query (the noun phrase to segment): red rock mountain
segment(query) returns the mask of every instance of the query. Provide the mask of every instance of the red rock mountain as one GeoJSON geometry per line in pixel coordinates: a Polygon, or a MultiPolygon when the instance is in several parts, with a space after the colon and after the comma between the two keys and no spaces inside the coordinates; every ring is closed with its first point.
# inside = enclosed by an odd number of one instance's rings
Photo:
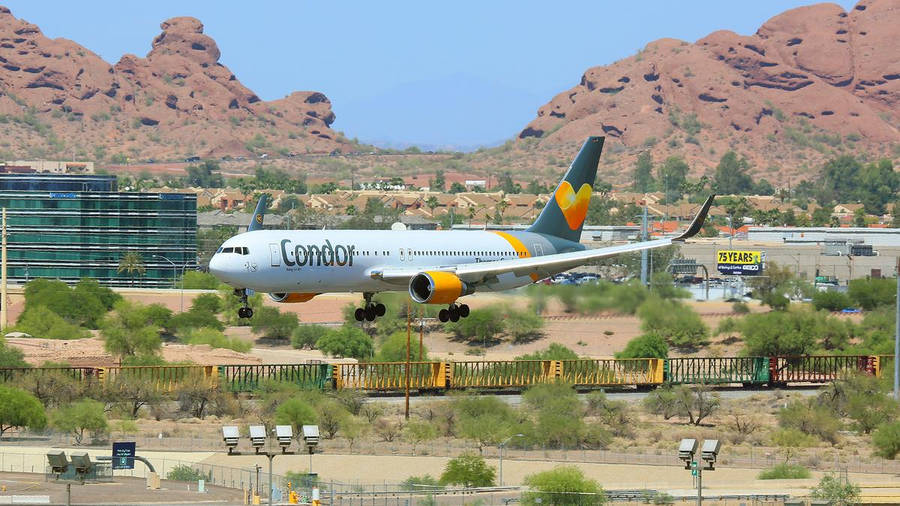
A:
{"type": "Polygon", "coordinates": [[[585,136],[604,132],[624,157],[617,160],[622,169],[630,166],[638,151],[651,148],[656,161],[675,153],[688,159],[695,175],[708,174],[725,151],[732,148],[753,160],[756,172],[778,182],[805,175],[823,159],[844,152],[900,156],[900,38],[900,0],[863,0],[847,13],[836,4],[818,4],[789,10],[767,21],[753,36],[742,36],[729,31],[717,31],[692,44],[670,38],[653,41],[637,54],[610,65],[588,68],[577,86],[555,96],[519,134],[520,138],[538,137],[542,146],[581,141],[585,136]]]}
{"type": "Polygon", "coordinates": [[[189,156],[247,155],[251,152],[327,152],[347,146],[347,142],[328,126],[335,120],[328,97],[319,92],[299,91],[279,100],[265,102],[244,86],[228,68],[219,63],[220,52],[215,41],[204,33],[201,21],[188,17],[171,18],[161,24],[162,31],[152,42],[152,50],[143,58],[128,53],[112,66],[91,51],[65,38],[49,39],[35,25],[14,17],[8,8],[0,7],[0,114],[6,130],[5,141],[0,147],[0,158],[71,156],[87,157],[174,158],[189,156]]]}

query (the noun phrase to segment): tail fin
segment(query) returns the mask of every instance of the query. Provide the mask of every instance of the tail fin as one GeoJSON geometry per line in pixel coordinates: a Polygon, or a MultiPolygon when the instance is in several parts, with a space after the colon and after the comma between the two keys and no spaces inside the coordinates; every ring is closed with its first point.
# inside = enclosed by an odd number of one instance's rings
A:
{"type": "Polygon", "coordinates": [[[263,193],[260,197],[257,205],[247,229],[248,232],[263,229],[263,220],[266,208],[267,195],[263,193]]]}
{"type": "Polygon", "coordinates": [[[593,136],[587,139],[551,198],[534,223],[529,227],[528,231],[550,235],[575,242],[580,241],[581,233],[586,216],[605,137],[593,136]]]}

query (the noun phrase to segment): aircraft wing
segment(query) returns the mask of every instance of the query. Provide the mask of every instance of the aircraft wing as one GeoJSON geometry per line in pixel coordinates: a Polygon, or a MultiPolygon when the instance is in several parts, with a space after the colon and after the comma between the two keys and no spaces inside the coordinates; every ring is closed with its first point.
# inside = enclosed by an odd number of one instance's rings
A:
{"type": "Polygon", "coordinates": [[[612,256],[624,253],[653,249],[670,245],[674,242],[681,242],[695,235],[700,231],[714,199],[712,194],[706,201],[686,231],[677,237],[661,239],[609,247],[533,257],[486,262],[449,265],[437,265],[433,267],[399,268],[394,267],[374,268],[368,273],[371,277],[397,283],[407,282],[413,277],[423,271],[441,271],[455,273],[461,280],[475,285],[485,282],[502,274],[512,273],[518,276],[530,276],[535,280],[582,265],[591,260],[612,256]]]}

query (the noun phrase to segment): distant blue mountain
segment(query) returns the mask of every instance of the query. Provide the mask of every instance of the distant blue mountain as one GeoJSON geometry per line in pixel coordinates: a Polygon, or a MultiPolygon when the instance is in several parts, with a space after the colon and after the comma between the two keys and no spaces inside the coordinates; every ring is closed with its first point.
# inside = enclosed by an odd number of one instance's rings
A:
{"type": "Polygon", "coordinates": [[[346,103],[335,100],[333,104],[337,120],[333,127],[364,142],[386,147],[402,149],[414,145],[424,150],[448,150],[469,151],[482,147],[495,146],[518,134],[519,130],[533,118],[538,107],[547,101],[547,93],[535,93],[468,75],[456,74],[436,79],[404,83],[367,97],[346,103]]]}

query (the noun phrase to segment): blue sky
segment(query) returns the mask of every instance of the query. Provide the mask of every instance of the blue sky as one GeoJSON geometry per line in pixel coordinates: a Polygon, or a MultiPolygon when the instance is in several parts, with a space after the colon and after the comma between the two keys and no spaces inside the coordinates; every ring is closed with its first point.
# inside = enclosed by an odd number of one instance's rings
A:
{"type": "MultiPolygon", "coordinates": [[[[627,57],[652,40],[667,36],[692,42],[719,28],[750,35],[767,19],[790,8],[814,2],[793,0],[703,1],[467,1],[340,2],[282,1],[237,2],[221,0],[127,2],[6,0],[14,15],[39,25],[46,36],[72,39],[114,64],[125,52],[145,56],[163,20],[177,16],[195,16],[205,24],[205,33],[217,40],[224,64],[264,100],[280,98],[295,90],[318,90],[329,96],[338,119],[332,127],[367,142],[462,147],[494,144],[514,136],[554,94],[576,85],[585,69],[627,57]]],[[[851,9],[855,1],[837,1],[845,9],[851,9]]]]}

